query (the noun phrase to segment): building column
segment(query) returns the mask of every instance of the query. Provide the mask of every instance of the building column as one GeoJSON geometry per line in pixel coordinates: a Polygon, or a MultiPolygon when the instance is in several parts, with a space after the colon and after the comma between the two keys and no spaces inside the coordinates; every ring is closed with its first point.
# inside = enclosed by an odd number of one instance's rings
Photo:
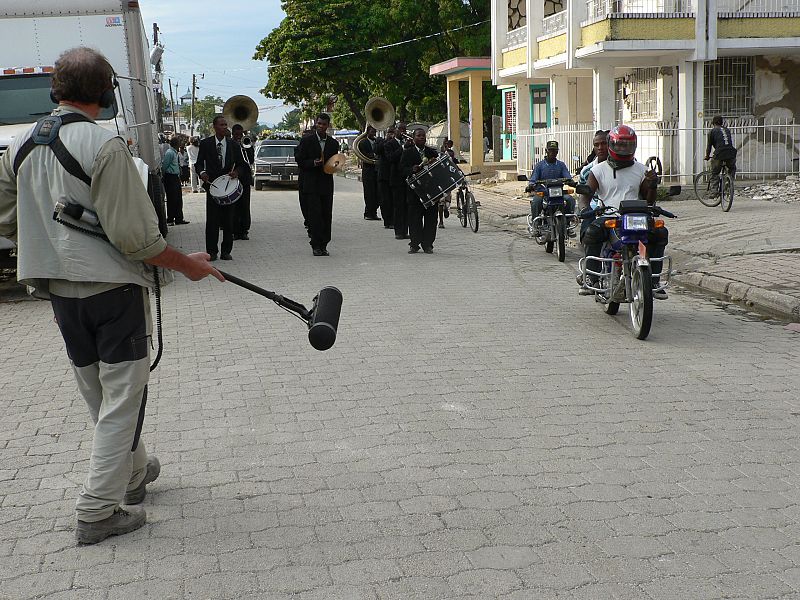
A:
{"type": "Polygon", "coordinates": [[[567,125],[573,122],[570,108],[569,87],[569,78],[562,75],[551,75],[550,80],[550,91],[551,107],[550,126],[563,125],[567,125]]]}
{"type": "MultiPolygon", "coordinates": [[[[522,131],[530,132],[532,128],[531,121],[531,98],[530,81],[526,80],[516,82],[516,96],[517,104],[516,125],[518,133],[522,131]]],[[[518,172],[523,173],[526,169],[530,169],[530,162],[532,154],[532,149],[530,146],[532,138],[525,138],[521,139],[517,136],[517,158],[518,172]]]]}
{"type": "Polygon", "coordinates": [[[593,72],[592,76],[593,82],[592,92],[593,96],[593,121],[597,129],[608,129],[614,125],[616,118],[614,76],[614,67],[609,65],[601,65],[593,68],[593,72]]]}
{"type": "Polygon", "coordinates": [[[455,152],[460,153],[460,114],[459,107],[460,101],[459,80],[454,78],[448,78],[447,83],[447,107],[448,137],[453,141],[455,152]]]}
{"type": "Polygon", "coordinates": [[[678,81],[679,110],[678,121],[678,161],[679,171],[683,175],[681,183],[689,186],[692,182],[692,175],[703,170],[704,136],[702,129],[703,122],[704,87],[703,83],[704,71],[704,62],[683,61],[678,67],[679,72],[678,81]]]}
{"type": "Polygon", "coordinates": [[[469,89],[469,114],[470,136],[470,162],[473,170],[480,170],[484,163],[483,140],[483,100],[482,87],[483,81],[480,75],[470,74],[468,79],[469,89]]]}

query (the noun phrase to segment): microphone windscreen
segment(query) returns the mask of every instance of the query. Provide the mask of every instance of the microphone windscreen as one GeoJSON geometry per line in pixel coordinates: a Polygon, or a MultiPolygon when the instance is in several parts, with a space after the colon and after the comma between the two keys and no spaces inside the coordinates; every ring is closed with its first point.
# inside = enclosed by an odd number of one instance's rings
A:
{"type": "Polygon", "coordinates": [[[334,287],[325,287],[319,293],[315,302],[310,321],[308,337],[310,344],[316,349],[322,351],[329,349],[335,342],[343,298],[340,290],[334,287]]]}

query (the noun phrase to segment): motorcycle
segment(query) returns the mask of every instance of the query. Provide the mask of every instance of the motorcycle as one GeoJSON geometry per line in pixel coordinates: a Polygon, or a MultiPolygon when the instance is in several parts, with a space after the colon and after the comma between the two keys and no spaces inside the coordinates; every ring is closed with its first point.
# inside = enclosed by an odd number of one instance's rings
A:
{"type": "MultiPolygon", "coordinates": [[[[580,218],[585,219],[597,216],[604,217],[603,226],[609,230],[609,237],[599,257],[590,256],[580,259],[579,266],[585,287],[595,292],[595,300],[603,305],[606,314],[616,315],[621,303],[628,303],[631,324],[636,337],[642,341],[648,337],[652,325],[654,292],[665,291],[669,284],[672,267],[672,258],[666,254],[663,258],[648,257],[647,251],[648,233],[654,229],[665,227],[663,217],[676,218],[674,214],[659,207],[650,205],[644,200],[621,201],[619,208],[607,207],[601,203],[597,209],[591,208],[582,211],[580,218]],[[653,263],[661,262],[661,268],[658,285],[654,288],[652,271],[653,263]],[[587,260],[600,262],[600,271],[589,270],[587,260]]],[[[579,186],[578,193],[585,193],[583,186],[579,186]]],[[[670,194],[675,195],[671,187],[670,194]]]]}
{"type": "Polygon", "coordinates": [[[557,247],[557,257],[560,263],[565,261],[566,237],[575,237],[575,213],[568,212],[566,198],[571,197],[563,192],[565,184],[576,185],[572,179],[562,179],[541,180],[527,187],[525,192],[532,192],[542,198],[542,212],[535,218],[532,213],[527,216],[529,235],[540,245],[544,245],[546,253],[551,253],[557,247]]]}

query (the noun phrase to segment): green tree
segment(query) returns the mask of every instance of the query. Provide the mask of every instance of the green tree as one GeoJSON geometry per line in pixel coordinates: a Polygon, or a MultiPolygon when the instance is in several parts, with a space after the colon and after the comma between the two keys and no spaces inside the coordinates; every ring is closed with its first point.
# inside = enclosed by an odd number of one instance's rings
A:
{"type": "Polygon", "coordinates": [[[301,111],[299,108],[295,108],[285,114],[280,122],[276,125],[275,129],[287,131],[300,132],[301,111]]]}
{"type": "MultiPolygon", "coordinates": [[[[196,99],[194,107],[194,118],[197,124],[196,132],[200,134],[210,134],[212,130],[212,121],[217,114],[216,107],[224,105],[224,101],[221,97],[208,95],[201,99],[196,99]]],[[[191,108],[188,104],[181,107],[183,116],[188,120],[190,117],[191,108]]]]}
{"type": "Polygon", "coordinates": [[[334,96],[337,100],[334,116],[337,126],[364,128],[363,106],[368,98],[375,95],[384,96],[395,104],[400,120],[438,120],[446,115],[444,79],[429,76],[429,66],[456,56],[487,56],[490,50],[489,23],[375,51],[356,54],[331,60],[300,64],[304,60],[327,57],[422,37],[489,19],[490,5],[484,0],[386,0],[380,3],[367,3],[360,0],[333,0],[323,5],[314,0],[283,0],[283,8],[287,16],[256,48],[254,58],[270,62],[269,80],[262,93],[269,97],[282,98],[294,103],[306,101],[306,116],[324,107],[329,97],[334,96]]]}

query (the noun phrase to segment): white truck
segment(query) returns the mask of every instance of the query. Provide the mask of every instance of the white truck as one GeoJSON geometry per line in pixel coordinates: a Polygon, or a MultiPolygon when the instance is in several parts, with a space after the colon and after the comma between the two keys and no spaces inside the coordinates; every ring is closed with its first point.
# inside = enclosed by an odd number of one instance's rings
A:
{"type": "MultiPolygon", "coordinates": [[[[0,38],[2,45],[0,56],[0,156],[17,136],[22,134],[39,118],[50,113],[54,106],[49,94],[52,68],[58,56],[66,50],[78,46],[87,46],[99,50],[109,61],[116,73],[119,84],[116,96],[116,106],[104,110],[97,120],[99,124],[115,132],[127,140],[133,155],[146,162],[149,172],[148,189],[163,225],[163,194],[160,182],[160,157],[156,126],[156,107],[149,44],[137,1],[117,0],[1,0],[0,5],[0,38]]],[[[0,263],[8,263],[8,240],[0,239],[0,263]]]]}

